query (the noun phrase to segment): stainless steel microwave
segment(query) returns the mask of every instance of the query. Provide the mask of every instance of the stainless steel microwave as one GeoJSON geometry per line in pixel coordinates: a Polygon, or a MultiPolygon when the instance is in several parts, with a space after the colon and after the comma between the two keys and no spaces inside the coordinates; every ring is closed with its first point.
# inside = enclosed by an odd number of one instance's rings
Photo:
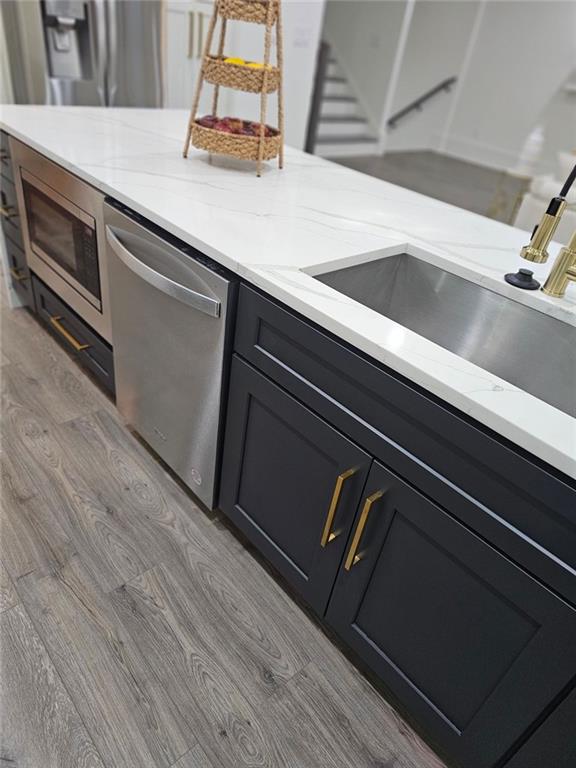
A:
{"type": "Polygon", "coordinates": [[[19,203],[24,214],[24,237],[29,267],[95,330],[111,343],[107,283],[106,252],[104,241],[102,210],[104,196],[99,191],[61,167],[19,142],[13,155],[17,166],[19,203]]]}

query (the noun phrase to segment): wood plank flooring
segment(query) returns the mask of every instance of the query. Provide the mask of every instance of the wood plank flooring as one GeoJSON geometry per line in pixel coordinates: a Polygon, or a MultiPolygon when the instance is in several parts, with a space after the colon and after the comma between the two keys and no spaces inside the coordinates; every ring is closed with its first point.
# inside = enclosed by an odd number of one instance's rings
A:
{"type": "Polygon", "coordinates": [[[2,724],[0,764],[22,768],[442,768],[443,763],[383,699],[218,516],[206,514],[124,426],[109,400],[25,310],[2,309],[2,500],[0,586],[0,618],[2,682],[2,724]]]}
{"type": "Polygon", "coordinates": [[[525,190],[524,182],[500,171],[429,150],[413,151],[391,151],[381,155],[344,158],[335,158],[336,162],[345,166],[473,212],[507,223],[512,223],[518,198],[525,190]]]}

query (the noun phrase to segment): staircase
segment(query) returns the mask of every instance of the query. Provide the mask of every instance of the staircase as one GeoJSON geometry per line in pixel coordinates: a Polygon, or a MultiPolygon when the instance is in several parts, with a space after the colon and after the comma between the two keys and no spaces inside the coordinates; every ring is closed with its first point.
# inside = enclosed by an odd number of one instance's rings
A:
{"type": "Polygon", "coordinates": [[[321,102],[315,144],[314,153],[327,158],[336,157],[345,157],[378,154],[378,139],[372,133],[365,115],[344,73],[331,52],[328,63],[322,91],[321,102]]]}

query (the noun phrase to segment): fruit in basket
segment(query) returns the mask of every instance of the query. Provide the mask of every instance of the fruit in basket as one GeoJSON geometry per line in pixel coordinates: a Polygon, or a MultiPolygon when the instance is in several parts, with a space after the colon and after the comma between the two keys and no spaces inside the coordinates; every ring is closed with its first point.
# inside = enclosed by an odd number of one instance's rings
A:
{"type": "MultiPolygon", "coordinates": [[[[260,123],[229,116],[219,118],[213,115],[206,115],[196,120],[197,124],[203,127],[213,129],[225,133],[236,135],[259,137],[260,133],[260,123]]],[[[264,137],[272,137],[278,134],[277,130],[265,124],[264,137]]]]}
{"type": "Polygon", "coordinates": [[[244,59],[235,57],[228,57],[224,59],[224,63],[230,64],[241,65],[245,65],[246,63],[244,59]]]}
{"type": "Polygon", "coordinates": [[[243,123],[242,134],[248,136],[256,136],[257,132],[255,129],[255,125],[252,121],[246,120],[243,123]]]}
{"type": "Polygon", "coordinates": [[[196,122],[203,127],[210,128],[214,128],[215,124],[218,122],[218,118],[214,115],[206,115],[197,119],[196,122]]]}
{"type": "Polygon", "coordinates": [[[230,126],[231,132],[236,133],[241,133],[243,126],[243,120],[236,118],[231,117],[227,117],[223,120],[230,126]]]}
{"type": "Polygon", "coordinates": [[[226,133],[233,133],[235,132],[228,122],[224,119],[220,119],[212,126],[215,130],[226,133]]]}

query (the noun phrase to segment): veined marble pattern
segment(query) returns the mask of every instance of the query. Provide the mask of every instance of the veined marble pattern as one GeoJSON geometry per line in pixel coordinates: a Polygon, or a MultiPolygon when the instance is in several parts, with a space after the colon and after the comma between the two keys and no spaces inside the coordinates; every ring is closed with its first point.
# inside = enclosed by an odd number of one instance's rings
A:
{"type": "MultiPolygon", "coordinates": [[[[187,161],[181,155],[187,120],[186,111],[51,107],[3,106],[0,115],[2,126],[11,134],[192,245],[309,318],[571,476],[576,478],[576,420],[547,404],[313,279],[314,274],[364,261],[377,251],[395,252],[404,247],[434,263],[576,327],[576,286],[570,286],[564,300],[551,299],[540,292],[522,292],[503,283],[503,274],[527,265],[517,256],[527,233],[295,150],[286,151],[286,168],[280,172],[272,161],[258,180],[252,167],[216,156],[211,166],[205,153],[192,150],[187,161]]],[[[532,266],[538,280],[547,274],[559,246],[552,247],[549,264],[532,266]]]]}

